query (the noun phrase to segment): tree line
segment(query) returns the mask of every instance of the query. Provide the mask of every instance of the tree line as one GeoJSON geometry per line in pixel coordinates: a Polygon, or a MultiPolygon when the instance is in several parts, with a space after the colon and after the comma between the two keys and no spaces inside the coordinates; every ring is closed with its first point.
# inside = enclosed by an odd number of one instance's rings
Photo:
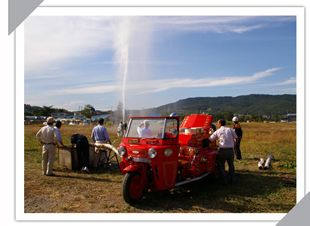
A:
{"type": "MultiPolygon", "coordinates": [[[[258,122],[271,121],[280,122],[281,120],[281,116],[277,115],[272,115],[268,116],[258,115],[250,114],[252,115],[248,115],[236,116],[239,118],[239,122],[246,122],[248,121],[253,122],[258,122]]],[[[214,117],[214,121],[218,121],[220,119],[224,119],[227,121],[232,121],[232,119],[235,115],[234,114],[231,110],[229,110],[223,113],[216,113],[213,115],[212,116],[214,117]]]]}
{"type": "MultiPolygon", "coordinates": [[[[57,113],[61,112],[68,113],[73,113],[63,108],[53,108],[53,106],[45,106],[41,107],[24,104],[24,116],[51,116],[52,113],[57,113]]],[[[89,104],[88,104],[84,106],[84,108],[79,111],[78,112],[86,118],[91,118],[92,115],[95,110],[93,106],[89,104]]],[[[106,112],[109,113],[111,113],[111,111],[106,112]]]]}
{"type": "MultiPolygon", "coordinates": [[[[53,113],[62,112],[71,113],[67,110],[63,109],[53,108],[53,106],[44,106],[42,107],[26,105],[25,103],[25,107],[24,116],[50,116],[52,112],[53,113]]],[[[267,118],[262,115],[256,115],[252,114],[250,115],[246,115],[238,116],[240,122],[254,121],[256,122],[271,121],[280,122],[281,120],[281,116],[277,115],[272,115],[267,118]]],[[[227,121],[232,121],[232,119],[235,115],[233,111],[229,110],[228,110],[224,112],[217,112],[209,113],[210,116],[211,114],[214,118],[214,122],[218,121],[220,119],[224,119],[227,121]]],[[[83,109],[78,112],[82,115],[83,115],[87,118],[91,118],[94,108],[92,105],[88,104],[86,105],[85,105],[83,109]]],[[[123,119],[122,118],[123,110],[123,106],[122,102],[119,102],[116,111],[108,113],[113,113],[114,117],[119,120],[123,119]]],[[[182,113],[178,115],[181,117],[179,118],[183,119],[187,114],[182,113]]],[[[140,114],[134,116],[144,116],[146,115],[141,115],[141,111],[140,114]]],[[[192,114],[199,114],[199,112],[195,112],[192,114]]],[[[168,115],[168,113],[164,113],[161,115],[168,115]]]]}
{"type": "Polygon", "coordinates": [[[53,108],[53,106],[45,106],[41,107],[24,104],[24,116],[49,116],[52,114],[50,113],[61,112],[65,112],[69,113],[70,112],[64,109],[53,108]]]}

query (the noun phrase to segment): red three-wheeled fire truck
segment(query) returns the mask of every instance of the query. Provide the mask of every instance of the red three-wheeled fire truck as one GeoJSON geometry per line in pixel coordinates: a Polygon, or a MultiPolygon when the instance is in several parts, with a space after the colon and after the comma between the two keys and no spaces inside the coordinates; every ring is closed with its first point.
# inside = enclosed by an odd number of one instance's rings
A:
{"type": "Polygon", "coordinates": [[[131,205],[136,204],[148,190],[164,190],[171,189],[177,186],[198,180],[204,178],[210,174],[216,175],[218,170],[215,161],[217,153],[218,152],[216,142],[209,143],[208,139],[213,132],[212,126],[213,117],[208,115],[191,115],[185,117],[182,124],[180,126],[180,117],[174,113],[169,116],[149,117],[133,117],[129,118],[128,128],[117,150],[119,155],[124,159],[120,163],[121,173],[125,176],[123,181],[122,190],[124,201],[131,205]]]}

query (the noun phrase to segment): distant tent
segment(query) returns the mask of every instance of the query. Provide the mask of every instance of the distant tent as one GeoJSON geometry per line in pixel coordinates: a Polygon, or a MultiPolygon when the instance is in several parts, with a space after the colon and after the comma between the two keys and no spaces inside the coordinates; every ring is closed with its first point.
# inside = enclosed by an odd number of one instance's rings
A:
{"type": "Polygon", "coordinates": [[[91,120],[95,121],[99,119],[100,118],[106,119],[107,118],[111,116],[111,114],[101,114],[99,115],[93,115],[91,116],[91,120]]]}
{"type": "Polygon", "coordinates": [[[160,114],[151,114],[147,115],[147,117],[160,117],[162,115],[160,114]]]}

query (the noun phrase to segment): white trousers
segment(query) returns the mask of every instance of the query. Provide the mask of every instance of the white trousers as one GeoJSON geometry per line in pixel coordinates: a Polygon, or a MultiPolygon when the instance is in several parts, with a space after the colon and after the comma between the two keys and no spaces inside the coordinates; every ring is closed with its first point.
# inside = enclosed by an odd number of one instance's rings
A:
{"type": "MultiPolygon", "coordinates": [[[[94,160],[94,167],[97,167],[98,165],[99,154],[99,150],[103,150],[107,148],[105,148],[95,147],[94,160]]],[[[100,157],[100,161],[103,162],[105,162],[106,164],[107,161],[105,157],[106,156],[102,154],[100,157]]],[[[95,141],[95,144],[106,144],[107,142],[106,140],[103,140],[99,141],[95,141]]]]}
{"type": "Polygon", "coordinates": [[[51,175],[52,173],[54,163],[55,159],[56,152],[56,148],[54,144],[44,144],[42,150],[43,148],[42,155],[42,171],[43,175],[51,175]]]}

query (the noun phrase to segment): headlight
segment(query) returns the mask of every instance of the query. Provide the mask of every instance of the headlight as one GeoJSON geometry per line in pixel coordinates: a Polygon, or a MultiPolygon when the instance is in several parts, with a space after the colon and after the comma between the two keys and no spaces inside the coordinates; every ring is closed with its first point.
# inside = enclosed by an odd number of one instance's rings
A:
{"type": "Polygon", "coordinates": [[[214,131],[213,128],[209,128],[209,133],[210,135],[213,134],[214,131]]]}
{"type": "Polygon", "coordinates": [[[155,158],[157,154],[157,152],[154,148],[150,148],[148,151],[148,156],[151,158],[155,158]]]}
{"type": "Polygon", "coordinates": [[[171,156],[173,152],[172,150],[168,149],[167,148],[164,152],[164,155],[167,157],[171,156]]]}
{"type": "Polygon", "coordinates": [[[121,146],[118,148],[118,152],[120,156],[123,156],[124,155],[126,151],[125,147],[121,146]]]}

